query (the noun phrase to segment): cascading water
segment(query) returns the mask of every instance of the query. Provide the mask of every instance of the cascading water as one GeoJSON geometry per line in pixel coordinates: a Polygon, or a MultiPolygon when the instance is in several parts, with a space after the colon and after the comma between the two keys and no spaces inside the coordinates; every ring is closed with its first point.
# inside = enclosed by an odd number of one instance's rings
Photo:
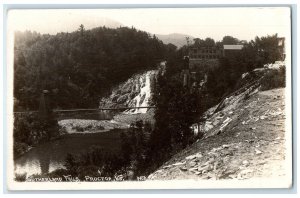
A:
{"type": "MultiPolygon", "coordinates": [[[[136,107],[145,107],[149,105],[149,100],[151,96],[151,86],[150,82],[151,72],[147,72],[146,75],[146,77],[144,87],[141,88],[140,94],[136,97],[137,99],[136,103],[136,107]],[[142,102],[141,101],[142,98],[144,98],[142,102]]],[[[141,109],[135,109],[135,112],[133,113],[146,113],[147,111],[146,107],[141,109]]]]}
{"type": "Polygon", "coordinates": [[[125,114],[143,114],[149,111],[147,108],[134,108],[137,107],[145,107],[152,106],[153,87],[152,87],[155,83],[157,76],[161,70],[161,68],[158,70],[153,70],[138,74],[133,76],[123,83],[119,84],[116,88],[114,88],[110,96],[106,98],[102,98],[99,104],[99,108],[113,108],[115,109],[129,107],[135,107],[122,112],[125,114]]]}
{"type": "MultiPolygon", "coordinates": [[[[149,106],[149,104],[151,96],[151,76],[156,72],[154,71],[149,71],[144,75],[140,76],[139,80],[139,84],[142,85],[140,91],[140,92],[133,100],[134,107],[145,107],[149,106]]],[[[148,109],[146,108],[140,108],[135,109],[132,109],[128,111],[124,112],[126,113],[131,114],[143,113],[146,113],[148,109]]]]}

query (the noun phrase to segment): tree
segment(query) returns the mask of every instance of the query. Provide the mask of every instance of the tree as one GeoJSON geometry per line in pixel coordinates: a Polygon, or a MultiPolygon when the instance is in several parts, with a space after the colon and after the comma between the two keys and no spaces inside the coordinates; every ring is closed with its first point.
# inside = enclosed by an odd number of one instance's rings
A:
{"type": "Polygon", "coordinates": [[[224,36],[222,40],[223,45],[235,45],[239,43],[239,40],[238,39],[231,36],[224,36]]]}
{"type": "Polygon", "coordinates": [[[67,170],[67,172],[68,170],[70,174],[75,175],[77,174],[77,171],[79,164],[78,162],[73,155],[68,153],[65,159],[65,161],[64,165],[67,170]]]}
{"type": "Polygon", "coordinates": [[[190,127],[195,121],[195,119],[201,110],[199,107],[199,99],[196,92],[190,92],[190,90],[183,87],[182,80],[180,76],[181,68],[183,67],[182,52],[180,49],[176,54],[168,59],[166,72],[163,76],[159,76],[156,89],[155,90],[154,99],[156,108],[155,113],[155,126],[153,131],[151,134],[149,142],[149,151],[148,151],[152,164],[156,164],[158,166],[171,156],[170,155],[187,146],[191,141],[194,136],[190,127]]]}
{"type": "Polygon", "coordinates": [[[214,39],[210,38],[206,38],[204,42],[205,42],[204,45],[207,46],[211,46],[209,47],[215,46],[215,42],[214,39]]]}
{"type": "Polygon", "coordinates": [[[78,31],[79,31],[81,35],[82,37],[85,30],[84,25],[82,23],[79,27],[78,31]]]}
{"type": "Polygon", "coordinates": [[[255,38],[255,44],[257,48],[258,52],[258,56],[262,58],[262,64],[270,63],[274,63],[276,61],[280,59],[280,49],[278,46],[278,42],[279,40],[277,34],[275,34],[275,35],[263,37],[260,38],[258,37],[255,38]]]}
{"type": "Polygon", "coordinates": [[[210,38],[206,38],[205,40],[199,38],[195,38],[194,41],[194,45],[192,46],[199,47],[211,47],[215,46],[215,42],[214,39],[210,38]]]}
{"type": "Polygon", "coordinates": [[[204,40],[203,40],[199,38],[195,38],[194,41],[194,46],[196,47],[200,47],[205,45],[205,44],[204,40]]]}
{"type": "Polygon", "coordinates": [[[123,131],[121,134],[121,153],[124,163],[125,166],[129,164],[131,160],[131,158],[132,152],[133,152],[131,143],[129,138],[123,131]]]}

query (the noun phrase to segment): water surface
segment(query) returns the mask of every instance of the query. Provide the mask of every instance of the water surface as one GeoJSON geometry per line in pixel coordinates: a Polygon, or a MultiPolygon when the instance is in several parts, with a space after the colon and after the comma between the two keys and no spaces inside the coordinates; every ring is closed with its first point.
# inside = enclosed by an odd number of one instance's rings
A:
{"type": "Polygon", "coordinates": [[[107,132],[98,133],[78,134],[71,134],[65,135],[56,140],[40,144],[26,153],[22,156],[15,160],[15,173],[27,173],[27,176],[34,174],[48,173],[55,170],[59,168],[64,168],[64,164],[67,153],[78,155],[87,152],[91,146],[100,146],[109,152],[118,153],[120,148],[120,133],[125,130],[115,129],[107,132]]]}

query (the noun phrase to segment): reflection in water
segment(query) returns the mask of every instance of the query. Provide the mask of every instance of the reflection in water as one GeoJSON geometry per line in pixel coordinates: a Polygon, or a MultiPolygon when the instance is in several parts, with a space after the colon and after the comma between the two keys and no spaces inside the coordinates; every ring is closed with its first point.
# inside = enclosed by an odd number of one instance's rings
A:
{"type": "MultiPolygon", "coordinates": [[[[39,157],[39,159],[41,169],[41,173],[44,174],[49,172],[50,160],[50,155],[45,155],[43,159],[40,157],[39,157]]],[[[42,151],[40,150],[37,151],[41,151],[37,153],[39,153],[39,156],[42,156],[40,155],[43,153],[40,153],[42,151]]]]}
{"type": "MultiPolygon", "coordinates": [[[[53,141],[55,142],[51,142],[45,143],[35,148],[34,148],[27,153],[26,154],[15,161],[15,173],[22,174],[27,172],[27,176],[34,174],[43,174],[48,173],[59,168],[63,168],[63,159],[64,159],[63,155],[57,155],[59,150],[53,148],[58,145],[58,141],[53,141]]],[[[64,144],[63,140],[60,144],[64,144]]]]}
{"type": "Polygon", "coordinates": [[[15,163],[15,173],[20,174],[22,174],[27,173],[27,177],[29,175],[35,174],[39,174],[41,173],[40,169],[39,162],[37,159],[34,159],[26,161],[26,163],[15,163]]]}
{"type": "Polygon", "coordinates": [[[78,134],[72,134],[64,136],[57,140],[45,143],[42,144],[32,149],[27,153],[22,156],[15,161],[15,173],[20,174],[27,173],[27,177],[34,174],[48,173],[60,168],[64,168],[65,158],[68,153],[77,155],[85,152],[92,146],[100,146],[110,151],[115,152],[119,152],[120,138],[120,134],[122,130],[114,130],[102,133],[78,134]],[[114,142],[114,144],[111,143],[114,142]]]}
{"type": "Polygon", "coordinates": [[[55,157],[53,160],[52,156],[47,153],[41,152],[44,150],[42,149],[33,149],[33,150],[29,152],[24,156],[17,160],[16,159],[15,166],[15,173],[19,174],[23,174],[26,173],[28,177],[29,176],[35,174],[43,174],[48,173],[55,170],[59,168],[63,168],[63,162],[61,161],[55,161],[55,157]]]}
{"type": "Polygon", "coordinates": [[[29,176],[34,174],[38,174],[51,172],[57,169],[62,168],[63,168],[63,164],[62,164],[55,162],[51,162],[49,159],[49,163],[44,165],[46,168],[42,167],[44,166],[39,160],[35,159],[36,160],[28,160],[23,164],[21,164],[15,163],[15,173],[19,174],[23,174],[26,173],[28,177],[29,176]]]}

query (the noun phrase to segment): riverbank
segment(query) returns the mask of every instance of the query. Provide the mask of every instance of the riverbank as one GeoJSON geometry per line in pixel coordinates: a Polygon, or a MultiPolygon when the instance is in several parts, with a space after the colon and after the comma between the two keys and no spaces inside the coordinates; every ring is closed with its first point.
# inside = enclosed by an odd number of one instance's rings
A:
{"type": "Polygon", "coordinates": [[[94,133],[105,132],[109,131],[113,129],[124,129],[129,128],[129,124],[115,121],[116,120],[94,120],[74,119],[65,119],[67,120],[62,120],[58,122],[60,129],[60,135],[78,133],[94,133]]]}
{"type": "Polygon", "coordinates": [[[96,133],[105,132],[109,131],[113,129],[128,129],[132,123],[134,123],[140,120],[144,122],[149,122],[150,124],[154,124],[154,110],[152,109],[147,111],[147,113],[130,114],[126,113],[120,113],[114,116],[112,120],[96,120],[74,119],[66,119],[58,121],[60,135],[78,133],[96,133]]]}

